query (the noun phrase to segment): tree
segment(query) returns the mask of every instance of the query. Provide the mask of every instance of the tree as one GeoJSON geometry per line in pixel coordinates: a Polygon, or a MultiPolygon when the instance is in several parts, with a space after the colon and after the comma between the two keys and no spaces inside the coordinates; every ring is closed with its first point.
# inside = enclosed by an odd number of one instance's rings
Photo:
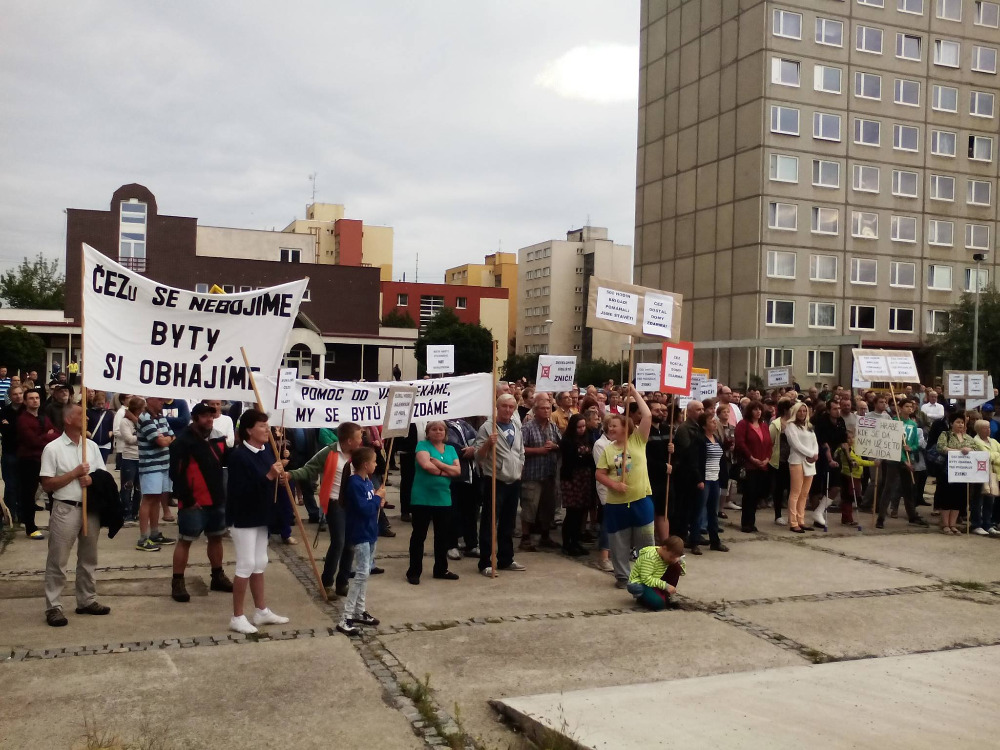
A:
{"type": "MultiPolygon", "coordinates": [[[[942,358],[947,366],[954,369],[970,369],[972,365],[972,348],[975,308],[975,294],[965,292],[957,306],[950,311],[948,334],[932,337],[931,349],[942,358]]],[[[978,334],[978,368],[995,374],[1000,372],[1000,293],[993,285],[980,292],[980,302],[978,334]]]]}
{"type": "Polygon", "coordinates": [[[26,257],[16,269],[7,272],[0,276],[0,298],[8,307],[22,309],[63,309],[65,301],[65,276],[59,270],[59,260],[47,261],[40,253],[32,262],[26,257]]]}
{"type": "Polygon", "coordinates": [[[627,380],[628,364],[627,360],[617,361],[610,361],[603,359],[597,359],[583,362],[578,361],[575,380],[582,389],[589,385],[601,387],[609,380],[613,380],[617,383],[621,383],[624,375],[627,380]]]}
{"type": "Polygon", "coordinates": [[[523,377],[532,382],[534,381],[537,374],[538,354],[510,354],[503,364],[500,371],[500,379],[506,381],[517,381],[523,377]]]}
{"type": "Polygon", "coordinates": [[[18,326],[0,326],[0,364],[8,369],[8,374],[15,373],[19,370],[42,369],[40,365],[45,361],[45,344],[42,338],[18,326]]]}
{"type": "Polygon", "coordinates": [[[382,317],[381,324],[383,327],[406,328],[414,329],[418,326],[408,311],[404,310],[401,314],[398,310],[393,310],[382,317]]]}
{"type": "Polygon", "coordinates": [[[455,345],[455,373],[471,373],[492,372],[493,342],[492,333],[482,325],[462,322],[451,308],[442,308],[427,324],[425,328],[418,336],[415,343],[415,357],[418,363],[418,371],[421,376],[426,372],[426,349],[428,344],[434,345],[451,344],[455,345]]]}

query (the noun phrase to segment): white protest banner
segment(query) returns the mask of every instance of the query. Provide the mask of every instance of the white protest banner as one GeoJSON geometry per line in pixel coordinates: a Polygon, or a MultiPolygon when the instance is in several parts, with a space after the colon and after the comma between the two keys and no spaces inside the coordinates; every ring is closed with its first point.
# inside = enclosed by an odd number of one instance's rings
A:
{"type": "Polygon", "coordinates": [[[670,339],[672,335],[672,324],[674,305],[674,300],[672,296],[651,292],[645,292],[644,298],[643,333],[647,335],[652,335],[670,339]]]}
{"type": "Polygon", "coordinates": [[[661,366],[657,363],[637,363],[635,375],[635,387],[638,392],[655,392],[660,389],[661,375],[661,366]]]}
{"type": "Polygon", "coordinates": [[[540,355],[537,366],[535,387],[537,392],[557,392],[571,389],[575,375],[576,363],[576,356],[540,355]]]}
{"type": "MultiPolygon", "coordinates": [[[[86,371],[86,386],[90,389],[155,396],[161,395],[197,401],[206,398],[255,401],[240,349],[244,346],[253,371],[273,374],[278,370],[308,279],[245,293],[222,295],[202,294],[165,286],[127,269],[88,245],[83,245],[83,360],[86,371]]],[[[263,403],[275,403],[273,395],[263,403]]]]}
{"type": "Polygon", "coordinates": [[[426,374],[450,374],[455,372],[455,356],[454,345],[449,344],[447,345],[428,345],[426,349],[426,374]]]}
{"type": "Polygon", "coordinates": [[[589,277],[587,327],[611,331],[625,335],[662,337],[675,341],[679,338],[683,297],[678,294],[613,280],[589,277]]]}
{"type": "Polygon", "coordinates": [[[719,387],[718,380],[705,378],[699,382],[699,390],[694,396],[699,400],[715,399],[718,395],[719,387]]]}
{"type": "Polygon", "coordinates": [[[687,342],[669,343],[665,342],[662,349],[662,381],[659,388],[662,392],[677,395],[686,395],[690,393],[692,372],[693,354],[693,342],[687,342]]]}
{"type": "Polygon", "coordinates": [[[383,440],[395,437],[404,437],[408,434],[416,401],[417,389],[411,386],[394,385],[389,388],[386,400],[387,405],[382,425],[381,436],[383,440]]]}
{"type": "Polygon", "coordinates": [[[276,392],[276,398],[275,409],[282,410],[288,408],[292,405],[292,389],[297,378],[298,374],[297,368],[283,368],[279,371],[278,382],[276,392]]]}
{"type": "MultiPolygon", "coordinates": [[[[342,422],[353,422],[363,426],[383,425],[390,388],[401,385],[415,387],[416,393],[412,421],[421,424],[428,421],[491,415],[494,390],[491,373],[470,375],[413,381],[365,383],[321,380],[296,380],[293,390],[293,406],[285,412],[285,427],[335,427],[342,422]]],[[[257,380],[265,403],[270,403],[273,399],[276,380],[274,376],[257,380]]],[[[281,414],[272,414],[271,423],[281,424],[281,414]]]]}
{"type": "Polygon", "coordinates": [[[788,387],[792,385],[792,372],[791,367],[777,367],[765,370],[766,378],[766,388],[788,387]]]}
{"type": "Polygon", "coordinates": [[[903,383],[919,383],[919,375],[912,351],[898,350],[854,349],[853,353],[856,377],[864,380],[878,382],[903,383]]]}
{"type": "Polygon", "coordinates": [[[903,422],[885,418],[878,418],[866,415],[858,417],[854,446],[857,453],[866,458],[877,460],[900,461],[905,429],[903,422]]]}
{"type": "Polygon", "coordinates": [[[948,451],[947,456],[947,482],[954,483],[977,484],[989,481],[989,453],[985,451],[971,451],[964,455],[959,451],[948,451]]]}

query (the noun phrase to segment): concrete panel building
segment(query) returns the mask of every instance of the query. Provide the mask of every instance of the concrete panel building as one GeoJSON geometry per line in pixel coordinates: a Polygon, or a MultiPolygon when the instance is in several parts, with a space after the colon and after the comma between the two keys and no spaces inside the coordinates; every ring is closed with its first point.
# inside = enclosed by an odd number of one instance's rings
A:
{"type": "Polygon", "coordinates": [[[567,240],[551,240],[518,250],[519,327],[517,333],[517,354],[575,354],[583,360],[602,359],[616,361],[621,360],[623,345],[627,353],[628,344],[620,334],[586,328],[587,296],[591,277],[596,276],[606,279],[632,283],[632,246],[617,244],[610,240],[607,228],[586,226],[567,233],[567,240]]]}
{"type": "MultiPolygon", "coordinates": [[[[986,285],[995,269],[998,57],[1000,4],[973,0],[643,0],[641,14],[635,269],[636,283],[684,294],[683,336],[697,341],[767,339],[752,351],[751,371],[791,364],[800,382],[850,380],[850,347],[822,344],[823,337],[856,336],[867,345],[918,349],[948,328],[948,312],[963,293],[986,285]]],[[[721,378],[742,381],[748,353],[745,349],[697,354],[698,364],[719,368],[721,378]]]]}
{"type": "Polygon", "coordinates": [[[392,281],[393,249],[394,232],[391,227],[365,225],[359,220],[345,218],[345,206],[338,204],[313,203],[306,207],[306,218],[294,220],[282,231],[287,233],[312,235],[314,263],[376,267],[380,269],[380,281],[392,281]]]}
{"type": "Polygon", "coordinates": [[[485,256],[483,264],[467,264],[447,269],[445,275],[445,284],[494,288],[502,288],[508,290],[508,326],[511,336],[504,342],[509,353],[514,353],[518,316],[518,293],[517,253],[498,252],[485,256]]]}

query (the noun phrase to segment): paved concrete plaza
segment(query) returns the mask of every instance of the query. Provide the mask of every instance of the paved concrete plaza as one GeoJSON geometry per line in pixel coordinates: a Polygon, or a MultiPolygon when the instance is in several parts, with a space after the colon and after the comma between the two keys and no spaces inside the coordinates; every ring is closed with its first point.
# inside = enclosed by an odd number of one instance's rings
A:
{"type": "MultiPolygon", "coordinates": [[[[544,728],[570,735],[581,747],[785,747],[805,741],[820,747],[983,747],[984,722],[996,713],[993,697],[1000,664],[1000,541],[988,538],[951,538],[889,518],[885,531],[838,527],[801,538],[771,524],[771,511],[760,511],[757,535],[743,535],[729,524],[724,535],[732,551],[689,558],[678,611],[642,612],[591,559],[571,560],[557,553],[518,554],[527,571],[483,579],[471,558],[451,562],[460,581],[433,580],[429,558],[419,587],[404,581],[410,527],[390,512],[398,537],[378,541],[378,562],[387,572],[370,580],[369,609],[383,621],[377,631],[353,642],[335,632],[340,602],[321,602],[302,545],[288,546],[273,537],[266,580],[269,605],[292,620],[250,639],[227,632],[232,598],[209,590],[204,541],[194,544],[188,576],[192,602],[178,605],[169,596],[171,551],[135,552],[136,529],[125,529],[112,541],[102,531],[98,588],[113,614],[99,618],[74,615],[71,583],[64,599],[70,624],[57,630],[44,625],[41,586],[46,545],[9,534],[0,557],[0,673],[5,690],[0,706],[0,748],[85,748],[85,724],[133,744],[158,738],[162,748],[296,747],[393,748],[444,746],[496,749],[557,746],[544,728]]],[[[226,541],[226,568],[232,574],[233,551],[226,541]]],[[[321,558],[329,537],[323,533],[316,551],[321,558]]]]}

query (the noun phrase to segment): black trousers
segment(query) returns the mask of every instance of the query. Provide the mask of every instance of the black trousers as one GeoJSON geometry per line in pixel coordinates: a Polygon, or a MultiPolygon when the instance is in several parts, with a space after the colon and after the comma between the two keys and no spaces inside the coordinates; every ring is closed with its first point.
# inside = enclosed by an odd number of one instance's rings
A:
{"type": "Polygon", "coordinates": [[[25,533],[29,535],[38,530],[35,521],[35,497],[39,482],[40,460],[24,459],[18,459],[17,466],[19,488],[19,517],[24,526],[25,533]]]}
{"type": "Polygon", "coordinates": [[[482,501],[478,477],[474,477],[472,484],[458,481],[451,482],[451,493],[453,514],[452,523],[452,532],[449,542],[449,548],[455,548],[460,537],[464,540],[466,550],[470,550],[476,547],[479,542],[478,525],[479,507],[482,501]]]}
{"type": "Polygon", "coordinates": [[[771,494],[776,521],[780,517],[785,497],[787,496],[790,490],[790,473],[787,463],[780,465],[778,469],[771,467],[769,470],[772,480],[771,489],[771,494]]]}
{"type": "Polygon", "coordinates": [[[400,477],[400,506],[401,514],[409,514],[411,511],[411,499],[415,473],[415,453],[411,452],[399,452],[398,454],[400,477]]]}
{"type": "Polygon", "coordinates": [[[768,470],[757,470],[747,469],[743,486],[741,521],[741,526],[745,528],[754,527],[757,507],[760,499],[765,496],[770,482],[768,470]]]}
{"type": "MultiPolygon", "coordinates": [[[[498,480],[496,484],[497,492],[497,511],[496,516],[497,538],[497,567],[502,570],[509,567],[514,560],[514,548],[513,539],[520,496],[520,482],[506,483],[498,480]]],[[[481,486],[483,501],[483,516],[480,525],[480,559],[478,565],[479,570],[483,570],[492,565],[492,542],[493,530],[491,525],[492,507],[492,481],[490,477],[483,476],[481,486]]]]}
{"type": "Polygon", "coordinates": [[[672,497],[670,497],[667,512],[671,533],[687,541],[691,522],[691,515],[694,508],[700,508],[700,491],[692,479],[684,475],[675,476],[671,484],[672,497]]]}
{"type": "Polygon", "coordinates": [[[452,511],[450,506],[438,506],[412,505],[410,509],[412,516],[412,529],[409,547],[409,566],[406,576],[419,578],[422,574],[424,545],[429,527],[433,522],[434,530],[434,558],[433,575],[440,576],[448,572],[448,560],[447,556],[450,533],[450,523],[452,511]]]}
{"type": "Polygon", "coordinates": [[[579,508],[566,508],[566,512],[562,529],[563,549],[568,551],[581,547],[581,542],[582,526],[586,510],[579,508]]]}

